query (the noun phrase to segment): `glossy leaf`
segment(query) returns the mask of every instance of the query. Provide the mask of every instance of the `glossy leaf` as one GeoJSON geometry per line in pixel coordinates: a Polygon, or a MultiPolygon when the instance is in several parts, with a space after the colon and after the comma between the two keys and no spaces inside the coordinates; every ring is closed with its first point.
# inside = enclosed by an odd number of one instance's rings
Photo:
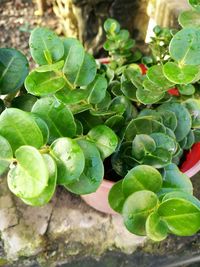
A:
{"type": "Polygon", "coordinates": [[[116,182],[112,187],[109,192],[109,194],[108,198],[109,204],[113,210],[119,213],[123,212],[122,211],[123,205],[125,201],[125,198],[122,189],[122,184],[123,180],[119,180],[121,181],[116,182]]]}
{"type": "Polygon", "coordinates": [[[53,196],[54,192],[55,193],[57,177],[57,167],[55,163],[55,162],[50,155],[46,154],[43,155],[43,156],[45,163],[47,167],[48,173],[48,184],[42,192],[42,193],[35,198],[21,198],[24,203],[28,205],[35,206],[43,206],[49,202],[53,196]]]}
{"type": "Polygon", "coordinates": [[[200,11],[200,4],[199,0],[189,0],[189,3],[195,10],[200,11]]]}
{"type": "Polygon", "coordinates": [[[182,140],[185,136],[186,137],[189,132],[191,128],[191,117],[187,109],[182,105],[178,103],[165,103],[158,107],[158,111],[165,111],[165,110],[169,111],[174,112],[177,118],[177,126],[175,130],[175,134],[178,142],[182,140]]]}
{"type": "Polygon", "coordinates": [[[40,195],[45,188],[48,184],[48,170],[44,159],[40,153],[36,148],[29,146],[22,146],[16,150],[15,154],[17,162],[17,165],[10,170],[8,174],[8,184],[9,188],[13,193],[19,197],[24,198],[34,198],[40,195]]]}
{"type": "Polygon", "coordinates": [[[177,235],[180,236],[189,236],[195,234],[200,228],[200,209],[198,208],[190,202],[186,200],[177,198],[173,198],[175,199],[169,199],[165,201],[159,206],[158,211],[159,216],[165,221],[169,229],[172,233],[177,235]]]}
{"type": "Polygon", "coordinates": [[[85,166],[83,171],[79,178],[79,180],[75,182],[65,186],[68,190],[76,194],[82,195],[85,194],[89,194],[96,191],[100,185],[103,179],[104,173],[104,168],[103,163],[101,159],[100,154],[98,150],[95,145],[91,142],[86,140],[79,140],[78,143],[82,150],[84,154],[85,160],[85,166]]]}
{"type": "Polygon", "coordinates": [[[46,28],[44,28],[40,27],[33,30],[30,37],[29,43],[31,54],[35,62],[39,64],[40,65],[45,65],[54,62],[56,62],[62,58],[64,54],[64,47],[61,39],[53,32],[46,28]]]}
{"type": "Polygon", "coordinates": [[[27,113],[18,109],[12,108],[7,108],[0,116],[0,135],[1,135],[7,139],[10,144],[12,148],[13,152],[21,146],[26,145],[35,146],[33,147],[40,148],[43,144],[43,136],[38,126],[32,117],[27,113]]]}
{"type": "Polygon", "coordinates": [[[152,212],[147,219],[146,224],[146,233],[149,238],[154,241],[160,241],[164,240],[167,236],[168,232],[168,229],[166,224],[161,218],[158,214],[157,212],[152,212]]]}
{"type": "Polygon", "coordinates": [[[173,154],[175,154],[175,153],[177,149],[177,145],[176,141],[172,139],[172,138],[165,134],[161,133],[154,133],[150,134],[150,137],[153,138],[153,139],[155,143],[157,148],[161,148],[165,149],[169,152],[173,154]]]}
{"type": "Polygon", "coordinates": [[[138,136],[137,134],[132,143],[132,154],[137,160],[141,160],[147,153],[149,153],[153,152],[156,148],[156,144],[153,138],[152,139],[149,135],[143,134],[139,134],[138,136]]]}
{"type": "Polygon", "coordinates": [[[147,72],[147,74],[146,74],[150,81],[164,89],[167,89],[174,86],[174,84],[168,80],[165,76],[163,72],[163,67],[160,65],[156,65],[151,67],[150,67],[147,72]]]}
{"type": "MultiPolygon", "coordinates": [[[[185,10],[187,11],[183,11],[179,16],[178,20],[180,25],[184,28],[189,28],[198,27],[199,29],[200,25],[200,13],[198,11],[192,10],[185,10]]],[[[200,8],[199,9],[200,11],[200,8]]]]}
{"type": "Polygon", "coordinates": [[[107,126],[116,132],[119,131],[120,131],[120,130],[124,125],[125,121],[124,123],[124,117],[121,115],[116,115],[112,116],[105,121],[105,125],[107,126]]]}
{"type": "Polygon", "coordinates": [[[187,84],[192,82],[196,77],[199,72],[199,70],[197,66],[189,65],[184,65],[180,67],[178,64],[171,62],[167,62],[164,66],[163,68],[165,76],[171,81],[177,84],[187,84]]]}
{"type": "Polygon", "coordinates": [[[130,170],[124,178],[122,185],[122,188],[124,196],[127,197],[133,193],[139,191],[144,190],[148,190],[153,192],[157,192],[161,189],[162,183],[162,177],[160,173],[154,168],[150,166],[144,165],[140,165],[130,170]]]}
{"type": "Polygon", "coordinates": [[[12,104],[12,107],[20,109],[24,111],[30,112],[34,104],[37,100],[38,98],[35,96],[29,94],[25,94],[14,98],[11,104],[12,104]]]}
{"type": "Polygon", "coordinates": [[[164,125],[168,128],[169,128],[173,131],[175,131],[176,128],[178,123],[176,116],[177,115],[173,112],[169,110],[162,110],[164,111],[160,111],[159,114],[162,118],[162,121],[164,125]]]}
{"type": "MultiPolygon", "coordinates": [[[[194,26],[191,28],[186,28],[181,30],[177,33],[174,36],[171,41],[169,48],[170,54],[173,59],[183,64],[190,65],[199,65],[200,63],[200,49],[199,45],[200,31],[198,28],[194,28],[194,26]]],[[[191,72],[193,68],[192,66],[191,71],[188,66],[187,68],[189,72],[191,72]]]]}
{"type": "Polygon", "coordinates": [[[149,90],[142,89],[138,89],[136,93],[136,96],[138,100],[142,103],[147,105],[148,104],[152,104],[156,103],[160,100],[165,96],[165,92],[153,92],[149,90]]]}
{"type": "Polygon", "coordinates": [[[172,155],[168,150],[161,148],[158,147],[157,149],[150,154],[145,155],[143,159],[142,158],[142,163],[148,165],[153,166],[151,167],[157,168],[159,169],[164,167],[171,163],[172,159],[172,155]]]}
{"type": "Polygon", "coordinates": [[[75,136],[76,132],[76,126],[73,115],[69,109],[65,106],[52,97],[46,97],[38,100],[33,107],[32,112],[37,114],[45,121],[48,126],[50,133],[49,141],[50,143],[57,138],[62,137],[71,137],[75,136]]]}
{"type": "Polygon", "coordinates": [[[42,134],[43,138],[43,145],[46,145],[49,139],[49,129],[45,121],[38,116],[38,115],[31,113],[28,115],[32,116],[32,117],[36,123],[40,130],[42,134]]]}
{"type": "Polygon", "coordinates": [[[120,25],[115,19],[109,18],[104,22],[104,29],[106,32],[113,33],[118,33],[120,30],[120,25]]]}
{"type": "Polygon", "coordinates": [[[188,85],[179,85],[178,88],[179,92],[183,95],[193,95],[195,93],[195,89],[194,85],[190,84],[186,84],[188,85]]]}
{"type": "Polygon", "coordinates": [[[64,40],[65,54],[66,59],[64,64],[63,71],[68,80],[71,84],[82,86],[87,85],[93,81],[95,77],[96,73],[96,63],[93,57],[84,51],[84,49],[80,42],[77,40],[72,38],[68,38],[64,40]]]}
{"type": "Polygon", "coordinates": [[[46,65],[40,66],[35,69],[36,72],[43,72],[56,71],[60,70],[63,66],[64,64],[64,60],[60,60],[62,61],[59,61],[53,64],[46,65]]]}
{"type": "Polygon", "coordinates": [[[118,144],[118,139],[115,133],[108,127],[104,125],[98,125],[90,130],[87,135],[89,139],[90,140],[95,143],[95,144],[99,150],[102,158],[104,159],[112,154],[115,150],[118,144]]]}
{"type": "Polygon", "coordinates": [[[8,141],[2,136],[0,136],[0,175],[4,174],[4,173],[8,168],[11,162],[12,162],[13,154],[12,149],[8,141]]]}
{"type": "Polygon", "coordinates": [[[179,198],[184,199],[192,203],[200,209],[200,202],[197,198],[190,194],[183,191],[175,191],[168,193],[163,197],[162,202],[163,202],[169,199],[179,198]]]}
{"type": "Polygon", "coordinates": [[[171,164],[166,167],[165,168],[165,174],[162,188],[162,192],[167,193],[172,191],[176,191],[178,190],[183,191],[187,193],[192,194],[193,190],[193,187],[191,182],[187,175],[181,172],[175,164],[171,164]]]}
{"type": "Polygon", "coordinates": [[[166,131],[166,130],[163,124],[162,124],[157,121],[153,120],[150,118],[144,118],[140,117],[142,118],[137,118],[132,120],[128,125],[126,129],[125,135],[126,139],[132,141],[134,137],[138,134],[150,134],[154,132],[160,132],[165,133],[166,131]]]}
{"type": "Polygon", "coordinates": [[[29,69],[29,65],[27,60],[25,56],[20,52],[14,49],[8,48],[0,48],[0,94],[7,94],[12,93],[18,90],[22,86],[25,79],[28,74],[29,69]]]}
{"type": "Polygon", "coordinates": [[[74,182],[78,180],[84,169],[85,165],[85,159],[84,154],[81,148],[77,143],[76,141],[69,138],[59,138],[51,144],[50,149],[50,153],[54,159],[55,159],[57,164],[58,178],[57,182],[58,184],[67,185],[74,182]]]}
{"type": "Polygon", "coordinates": [[[145,191],[139,191],[134,193],[127,198],[124,204],[122,213],[124,221],[124,223],[127,229],[132,233],[138,235],[146,235],[146,231],[145,227],[146,221],[149,215],[155,210],[158,203],[158,199],[154,192],[143,190],[145,191]]]}
{"type": "Polygon", "coordinates": [[[89,90],[88,102],[93,104],[97,104],[101,102],[104,98],[106,94],[107,85],[107,81],[106,78],[100,75],[97,75],[92,83],[90,83],[87,87],[88,92],[89,90]]]}
{"type": "Polygon", "coordinates": [[[31,94],[38,96],[43,96],[51,94],[56,92],[62,89],[65,85],[65,80],[62,76],[61,74],[55,74],[57,73],[51,71],[47,72],[42,72],[32,71],[27,77],[25,81],[25,86],[27,91],[31,94]]]}

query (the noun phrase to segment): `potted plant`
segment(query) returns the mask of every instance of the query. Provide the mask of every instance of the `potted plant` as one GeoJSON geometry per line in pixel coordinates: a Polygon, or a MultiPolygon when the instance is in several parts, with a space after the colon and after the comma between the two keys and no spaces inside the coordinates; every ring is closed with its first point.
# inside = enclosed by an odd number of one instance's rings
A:
{"type": "Polygon", "coordinates": [[[177,168],[185,161],[182,168],[187,170],[191,155],[188,151],[199,149],[199,145],[192,148],[194,144],[200,142],[200,103],[198,99],[198,91],[200,75],[199,16],[199,6],[192,2],[193,10],[185,12],[178,18],[184,29],[176,32],[155,27],[156,36],[151,43],[153,55],[145,58],[138,50],[132,51],[135,42],[129,36],[128,31],[121,29],[119,23],[111,18],[105,21],[104,28],[107,34],[107,38],[104,48],[109,51],[110,58],[106,64],[101,64],[85,51],[80,42],[73,38],[60,38],[53,32],[45,28],[37,28],[32,31],[30,38],[30,52],[37,66],[29,72],[27,59],[22,53],[13,49],[0,48],[0,90],[2,96],[0,122],[0,174],[7,172],[8,186],[12,192],[28,205],[41,206],[49,202],[55,191],[57,185],[62,185],[70,192],[84,196],[87,202],[99,195],[103,198],[97,200],[95,205],[105,201],[110,187],[109,202],[114,211],[122,214],[125,225],[130,232],[139,235],[146,235],[150,238],[157,241],[165,239],[169,233],[183,236],[192,235],[200,229],[200,201],[193,196],[193,188],[190,179],[177,168]],[[103,182],[104,177],[113,182],[103,182]],[[20,89],[24,83],[26,89],[20,89]]]}

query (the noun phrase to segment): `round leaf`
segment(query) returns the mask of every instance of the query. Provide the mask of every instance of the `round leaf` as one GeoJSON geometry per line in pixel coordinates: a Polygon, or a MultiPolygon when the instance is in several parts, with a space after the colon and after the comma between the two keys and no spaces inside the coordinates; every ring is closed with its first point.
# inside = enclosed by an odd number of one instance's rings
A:
{"type": "Polygon", "coordinates": [[[195,10],[200,11],[200,4],[199,0],[189,0],[189,3],[195,10]]]}
{"type": "Polygon", "coordinates": [[[69,138],[60,138],[55,141],[54,141],[50,147],[50,153],[56,161],[57,165],[58,174],[58,178],[57,182],[58,184],[67,185],[76,181],[78,181],[79,178],[84,169],[85,165],[85,159],[84,154],[82,150],[75,140],[73,140],[69,138]]]}
{"type": "Polygon", "coordinates": [[[72,90],[65,87],[57,92],[56,91],[55,97],[60,101],[65,104],[76,104],[82,101],[82,100],[86,100],[89,94],[89,90],[85,89],[78,89],[72,90]]]}
{"type": "Polygon", "coordinates": [[[37,100],[38,98],[35,96],[29,94],[25,94],[14,98],[12,102],[12,107],[20,109],[24,111],[30,112],[34,104],[37,100]]]}
{"type": "Polygon", "coordinates": [[[147,190],[155,192],[157,192],[161,189],[162,183],[162,177],[160,173],[154,168],[150,166],[144,165],[140,165],[130,170],[123,180],[122,189],[125,196],[126,197],[137,191],[143,190],[147,190]]]}
{"type": "Polygon", "coordinates": [[[194,85],[190,84],[186,84],[188,85],[179,85],[178,88],[179,92],[183,95],[193,95],[195,93],[195,89],[194,85]]]}
{"type": "Polygon", "coordinates": [[[186,200],[182,199],[175,198],[173,199],[169,199],[165,201],[159,206],[158,211],[159,216],[163,219],[166,223],[169,229],[172,233],[177,235],[180,236],[190,236],[196,233],[200,228],[200,209],[198,208],[190,202],[186,200]]]}
{"type": "Polygon", "coordinates": [[[32,57],[33,57],[34,61],[40,65],[45,65],[59,60],[63,57],[64,53],[64,48],[63,43],[59,37],[52,31],[48,29],[40,27],[33,30],[30,37],[29,44],[32,57]]]}
{"type": "Polygon", "coordinates": [[[124,204],[122,213],[125,225],[128,230],[132,233],[138,235],[146,235],[146,232],[145,227],[146,221],[149,215],[156,207],[158,203],[158,199],[156,195],[153,192],[144,190],[145,191],[139,191],[134,193],[127,198],[124,204]]]}
{"type": "Polygon", "coordinates": [[[68,190],[76,194],[82,195],[85,194],[89,194],[96,191],[100,185],[103,179],[104,173],[104,168],[103,163],[101,159],[100,154],[98,150],[95,145],[91,142],[86,140],[79,140],[78,143],[82,150],[84,154],[85,160],[85,166],[83,171],[79,178],[79,180],[75,182],[65,186],[68,190]]]}
{"type": "Polygon", "coordinates": [[[64,105],[58,102],[55,98],[51,97],[40,98],[33,106],[32,112],[37,114],[39,116],[45,121],[48,126],[50,134],[49,141],[50,143],[57,138],[65,136],[66,137],[71,137],[75,136],[76,132],[76,125],[72,112],[64,105]]]}
{"type": "Polygon", "coordinates": [[[175,134],[178,142],[185,138],[189,132],[191,128],[191,117],[187,109],[182,105],[174,102],[175,103],[165,103],[160,106],[159,105],[158,111],[166,111],[164,110],[170,111],[175,113],[177,120],[177,126],[175,130],[175,134]]]}
{"type": "Polygon", "coordinates": [[[164,88],[167,89],[171,87],[173,87],[174,84],[168,80],[165,76],[163,72],[163,68],[162,65],[156,65],[151,67],[150,67],[147,72],[147,76],[151,82],[152,82],[158,86],[159,86],[164,89],[164,88]]]}
{"type": "MultiPolygon", "coordinates": [[[[179,16],[179,19],[178,20],[180,25],[184,28],[200,27],[200,12],[193,10],[185,10],[187,11],[183,11],[179,16]]],[[[200,8],[199,9],[200,11],[200,8]]]]}
{"type": "Polygon", "coordinates": [[[200,100],[196,99],[187,99],[183,104],[189,112],[192,118],[192,128],[200,128],[200,100]]]}
{"type": "Polygon", "coordinates": [[[164,240],[167,236],[168,232],[168,229],[166,223],[162,221],[162,220],[158,214],[157,212],[152,212],[147,219],[146,224],[146,232],[148,237],[154,241],[160,241],[164,240]]]}
{"type": "Polygon", "coordinates": [[[87,90],[89,91],[88,102],[94,104],[100,103],[104,98],[106,94],[107,85],[107,81],[106,78],[100,75],[97,75],[93,82],[91,83],[87,86],[87,90]]]}
{"type": "Polygon", "coordinates": [[[152,104],[156,103],[160,100],[165,96],[165,92],[161,92],[157,91],[158,92],[153,92],[149,90],[142,89],[138,89],[136,93],[136,96],[138,100],[142,103],[147,105],[148,104],[152,104]]]}
{"type": "MultiPolygon", "coordinates": [[[[199,47],[200,30],[197,28],[185,28],[175,34],[171,41],[169,49],[171,57],[176,61],[183,63],[181,64],[192,65],[200,65],[200,45],[199,47]]],[[[192,72],[193,68],[193,66],[191,70],[192,72]]],[[[188,67],[188,71],[189,73],[189,69],[188,67]]]]}
{"type": "Polygon", "coordinates": [[[188,65],[184,65],[180,66],[178,64],[171,62],[167,62],[164,66],[163,68],[165,76],[171,81],[177,84],[187,84],[192,82],[196,77],[196,76],[199,72],[199,70],[197,66],[188,65]]]}
{"type": "Polygon", "coordinates": [[[34,70],[37,72],[43,72],[56,71],[60,70],[63,66],[64,64],[64,60],[62,60],[53,64],[46,65],[40,66],[34,70]]]}
{"type": "Polygon", "coordinates": [[[147,153],[149,153],[153,152],[156,148],[156,144],[153,138],[152,139],[149,135],[143,134],[139,134],[141,135],[136,135],[136,136],[133,141],[132,146],[132,154],[137,160],[141,160],[147,153]]]}
{"type": "Polygon", "coordinates": [[[131,120],[126,129],[125,134],[126,140],[128,140],[132,141],[134,137],[138,134],[150,134],[154,132],[160,132],[165,133],[166,131],[166,130],[163,124],[162,124],[157,121],[153,120],[150,118],[144,118],[140,117],[142,118],[138,118],[131,120]]]}
{"type": "Polygon", "coordinates": [[[18,148],[21,146],[26,145],[35,146],[33,147],[40,148],[43,144],[43,136],[37,124],[31,116],[26,112],[13,108],[7,108],[0,116],[0,134],[7,139],[10,144],[12,148],[13,152],[18,148]]]}
{"type": "Polygon", "coordinates": [[[43,155],[43,156],[45,163],[47,167],[49,179],[48,177],[48,184],[42,192],[42,193],[35,198],[21,198],[23,202],[27,204],[27,205],[36,206],[43,206],[49,202],[53,196],[54,193],[56,188],[57,172],[57,167],[55,163],[55,162],[50,155],[46,154],[43,155]]]}
{"type": "Polygon", "coordinates": [[[120,180],[114,184],[109,192],[109,194],[108,198],[109,204],[113,210],[119,213],[123,212],[122,211],[123,206],[125,199],[122,189],[122,184],[123,180],[120,180]]]}
{"type": "Polygon", "coordinates": [[[142,163],[148,165],[149,165],[155,168],[159,169],[164,167],[171,163],[172,159],[172,155],[168,150],[161,148],[156,148],[156,150],[152,152],[153,153],[147,155],[142,159],[142,163]]]}
{"type": "Polygon", "coordinates": [[[95,143],[95,144],[99,150],[102,158],[104,159],[112,154],[115,150],[118,144],[118,139],[115,133],[108,127],[104,125],[98,125],[90,130],[88,133],[88,137],[91,141],[95,143]]]}
{"type": "Polygon", "coordinates": [[[9,48],[0,48],[0,94],[8,94],[14,92],[20,88],[23,84],[25,79],[28,74],[29,69],[28,64],[28,62],[25,56],[20,52],[14,49],[9,48]]]}
{"type": "Polygon", "coordinates": [[[63,77],[59,74],[59,75],[54,72],[48,71],[50,72],[42,72],[32,71],[27,77],[25,81],[25,86],[27,91],[31,94],[38,96],[43,96],[54,93],[63,88],[64,87],[66,82],[65,81],[63,77]]]}
{"type": "Polygon", "coordinates": [[[21,146],[15,153],[16,159],[18,164],[10,170],[8,174],[8,184],[9,188],[13,193],[19,197],[24,198],[34,198],[40,195],[45,188],[48,184],[48,170],[43,157],[36,148],[29,146],[21,146]]]}
{"type": "Polygon", "coordinates": [[[151,139],[152,137],[155,143],[157,148],[161,148],[165,149],[169,152],[173,154],[175,154],[175,153],[177,149],[177,143],[172,138],[165,134],[161,133],[153,133],[150,135],[151,139]]]}

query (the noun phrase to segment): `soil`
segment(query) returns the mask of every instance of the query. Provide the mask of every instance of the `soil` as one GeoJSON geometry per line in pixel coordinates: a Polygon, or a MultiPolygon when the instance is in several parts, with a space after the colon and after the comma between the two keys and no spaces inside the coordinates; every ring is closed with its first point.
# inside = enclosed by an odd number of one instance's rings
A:
{"type": "Polygon", "coordinates": [[[50,3],[46,8],[43,16],[37,16],[37,6],[30,0],[0,0],[0,47],[6,47],[15,48],[19,50],[23,53],[30,59],[29,47],[28,42],[31,30],[38,26],[44,26],[57,31],[59,33],[58,21],[53,12],[50,3]]]}

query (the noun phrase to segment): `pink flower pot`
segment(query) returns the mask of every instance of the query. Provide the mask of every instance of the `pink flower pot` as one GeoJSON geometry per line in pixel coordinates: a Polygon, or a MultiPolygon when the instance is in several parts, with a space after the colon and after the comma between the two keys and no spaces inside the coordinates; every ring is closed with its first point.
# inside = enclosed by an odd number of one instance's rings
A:
{"type": "MultiPolygon", "coordinates": [[[[114,183],[115,182],[109,181],[104,179],[97,191],[93,193],[86,195],[82,195],[81,197],[87,204],[95,209],[104,213],[111,214],[118,214],[114,211],[113,211],[109,205],[108,200],[108,195],[110,190],[114,183]]],[[[192,148],[190,152],[186,155],[186,159],[185,161],[180,168],[181,171],[185,173],[188,177],[192,177],[200,171],[200,143],[196,143],[192,148]]]]}

